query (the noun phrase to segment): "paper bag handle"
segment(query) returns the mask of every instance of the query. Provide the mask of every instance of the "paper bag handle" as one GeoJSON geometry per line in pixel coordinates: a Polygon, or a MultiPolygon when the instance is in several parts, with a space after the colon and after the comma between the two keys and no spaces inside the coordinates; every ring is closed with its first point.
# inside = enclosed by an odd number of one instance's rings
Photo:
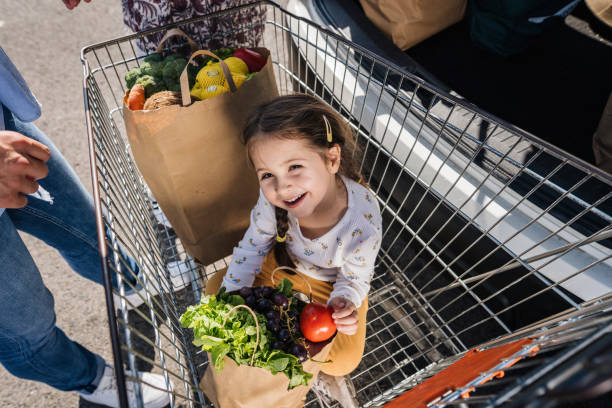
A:
{"type": "Polygon", "coordinates": [[[293,272],[298,276],[305,282],[308,287],[310,292],[309,295],[309,299],[311,303],[312,301],[312,288],[310,284],[306,278],[304,277],[302,273],[298,271],[294,268],[286,266],[279,266],[272,271],[270,278],[274,287],[276,287],[275,280],[274,282],[274,277],[275,273],[279,270],[289,270],[293,272]]]}
{"type": "Polygon", "coordinates": [[[224,75],[229,86],[231,92],[235,92],[237,88],[233,79],[229,68],[226,62],[221,59],[210,51],[206,50],[199,50],[194,52],[191,56],[180,77],[180,83],[182,98],[182,102],[183,106],[188,106],[191,102],[191,97],[189,87],[187,71],[189,65],[194,58],[199,55],[206,55],[214,58],[218,60],[222,69],[224,75]]]}
{"type": "Polygon", "coordinates": [[[191,48],[192,52],[199,48],[198,44],[192,39],[184,32],[178,28],[174,28],[167,31],[162,38],[159,43],[156,50],[157,53],[161,53],[163,49],[163,45],[170,37],[177,36],[181,36],[185,38],[188,42],[191,48]]]}
{"type": "Polygon", "coordinates": [[[225,327],[225,325],[230,314],[235,310],[239,308],[244,308],[248,310],[252,315],[254,317],[256,326],[257,334],[256,341],[253,353],[251,360],[251,367],[252,365],[253,367],[255,354],[259,343],[260,331],[258,320],[256,315],[251,308],[245,305],[237,305],[232,308],[228,313],[225,318],[223,322],[223,327],[225,327]]]}

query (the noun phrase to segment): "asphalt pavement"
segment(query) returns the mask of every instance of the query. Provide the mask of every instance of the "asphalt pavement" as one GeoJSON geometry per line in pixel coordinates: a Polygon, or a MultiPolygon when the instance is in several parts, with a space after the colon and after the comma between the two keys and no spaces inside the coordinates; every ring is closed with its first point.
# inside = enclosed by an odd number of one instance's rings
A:
{"type": "MultiPolygon", "coordinates": [[[[91,192],[91,182],[82,88],[82,67],[80,59],[80,49],[84,46],[126,35],[122,20],[120,0],[94,0],[90,3],[82,2],[76,9],[69,11],[61,0],[31,1],[0,0],[0,44],[18,68],[43,106],[43,115],[35,124],[49,136],[71,164],[87,189],[91,192]]],[[[111,355],[105,305],[102,287],[88,281],[75,274],[54,249],[27,235],[22,236],[40,270],[45,283],[54,296],[57,324],[69,336],[91,350],[111,361],[111,355]]],[[[0,366],[0,407],[59,407],[65,408],[86,406],[74,392],[62,392],[40,383],[17,379],[0,366]]]]}

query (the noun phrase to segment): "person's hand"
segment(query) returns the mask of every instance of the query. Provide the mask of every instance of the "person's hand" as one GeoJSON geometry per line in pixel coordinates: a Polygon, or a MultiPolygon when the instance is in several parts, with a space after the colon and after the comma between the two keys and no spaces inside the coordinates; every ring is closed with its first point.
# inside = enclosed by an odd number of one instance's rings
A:
{"type": "Polygon", "coordinates": [[[0,130],[0,208],[21,208],[27,204],[26,194],[33,194],[40,188],[35,180],[41,179],[47,176],[48,170],[46,163],[50,157],[50,149],[41,143],[16,132],[0,130]]]}
{"type": "Polygon", "coordinates": [[[342,297],[335,297],[329,301],[329,305],[333,310],[332,316],[339,332],[348,335],[352,335],[356,333],[358,326],[359,319],[357,310],[352,301],[342,297]]]}
{"type": "MultiPolygon", "coordinates": [[[[70,10],[71,10],[78,6],[80,2],[80,0],[62,0],[66,7],[70,10]]],[[[84,0],[84,1],[88,3],[92,0],[84,0]]]]}

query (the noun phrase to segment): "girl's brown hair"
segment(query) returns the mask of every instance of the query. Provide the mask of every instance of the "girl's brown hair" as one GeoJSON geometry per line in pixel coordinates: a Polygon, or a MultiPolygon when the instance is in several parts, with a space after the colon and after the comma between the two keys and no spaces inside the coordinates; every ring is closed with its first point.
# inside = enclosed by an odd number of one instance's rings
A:
{"type": "MultiPolygon", "coordinates": [[[[308,141],[313,148],[323,150],[331,147],[336,144],[341,148],[340,174],[357,182],[361,182],[361,175],[359,171],[359,161],[361,154],[354,137],[354,132],[345,120],[329,106],[312,96],[304,94],[294,94],[279,97],[259,106],[250,116],[243,132],[243,141],[247,148],[247,155],[254,141],[262,137],[274,137],[282,139],[296,139],[308,141]],[[331,128],[332,141],[328,142],[326,118],[331,128]]],[[[276,207],[277,234],[281,238],[285,237],[288,227],[287,210],[276,207]]],[[[277,242],[275,248],[276,261],[283,266],[293,266],[287,252],[285,242],[277,242]]]]}

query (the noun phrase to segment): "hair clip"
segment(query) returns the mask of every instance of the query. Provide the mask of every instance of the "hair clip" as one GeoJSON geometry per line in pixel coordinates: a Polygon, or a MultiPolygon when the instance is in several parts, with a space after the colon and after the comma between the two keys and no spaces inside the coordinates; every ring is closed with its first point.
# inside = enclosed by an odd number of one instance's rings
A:
{"type": "Polygon", "coordinates": [[[328,143],[332,143],[332,131],[331,126],[328,120],[324,114],[323,117],[325,123],[326,129],[326,133],[327,141],[328,143]]]}
{"type": "Polygon", "coordinates": [[[276,237],[276,241],[280,243],[281,243],[285,242],[286,238],[286,234],[282,236],[282,237],[277,234],[276,237]]]}

